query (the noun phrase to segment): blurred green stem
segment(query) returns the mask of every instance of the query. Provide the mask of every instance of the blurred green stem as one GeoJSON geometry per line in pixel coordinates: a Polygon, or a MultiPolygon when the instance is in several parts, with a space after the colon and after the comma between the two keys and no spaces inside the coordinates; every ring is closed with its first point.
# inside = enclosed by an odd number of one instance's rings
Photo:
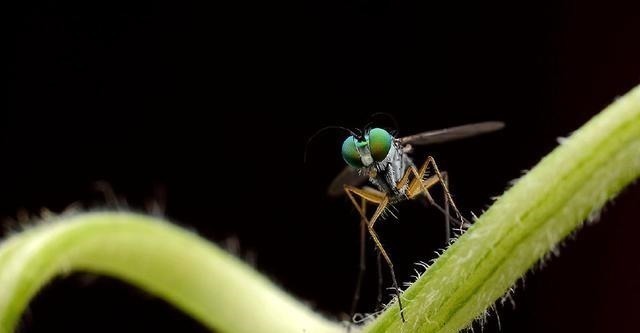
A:
{"type": "Polygon", "coordinates": [[[319,316],[274,286],[265,278],[235,258],[196,235],[168,223],[132,213],[87,213],[42,224],[9,238],[0,246],[0,333],[12,332],[29,301],[45,283],[57,274],[77,270],[97,273],[122,279],[167,301],[217,332],[344,332],[342,327],[319,316]]]}

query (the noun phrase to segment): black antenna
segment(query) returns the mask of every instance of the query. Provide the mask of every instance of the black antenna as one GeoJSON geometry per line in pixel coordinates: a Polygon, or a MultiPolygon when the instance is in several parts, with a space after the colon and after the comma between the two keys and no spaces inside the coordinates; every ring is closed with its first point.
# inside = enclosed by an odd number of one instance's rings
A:
{"type": "Polygon", "coordinates": [[[357,134],[353,131],[347,128],[341,126],[337,126],[329,125],[331,126],[326,126],[317,131],[310,137],[305,145],[303,161],[303,163],[306,163],[307,157],[308,147],[311,142],[320,134],[328,130],[333,129],[343,130],[349,133],[356,138],[361,139],[362,137],[362,133],[359,129],[355,129],[358,130],[359,134],[357,134]]]}
{"type": "Polygon", "coordinates": [[[374,122],[373,120],[374,118],[382,116],[390,120],[393,124],[394,129],[397,133],[399,130],[399,124],[397,120],[392,114],[385,112],[377,112],[372,114],[372,115],[368,118],[372,120],[366,124],[365,128],[366,128],[374,122]]]}

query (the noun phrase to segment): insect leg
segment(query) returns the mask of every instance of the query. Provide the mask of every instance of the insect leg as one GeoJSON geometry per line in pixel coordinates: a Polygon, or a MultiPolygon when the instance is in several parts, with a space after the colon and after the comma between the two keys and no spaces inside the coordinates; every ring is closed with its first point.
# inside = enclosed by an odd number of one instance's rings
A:
{"type": "Polygon", "coordinates": [[[387,263],[389,267],[400,311],[400,315],[403,322],[405,321],[399,289],[392,262],[373,228],[374,224],[387,206],[389,202],[389,198],[383,193],[376,191],[375,192],[363,190],[346,184],[344,187],[347,195],[360,214],[367,226],[368,231],[381,254],[387,263]],[[366,213],[360,206],[354,197],[354,195],[358,195],[363,199],[378,205],[371,219],[366,218],[366,213]]]}
{"type": "MultiPolygon", "coordinates": [[[[452,217],[449,212],[449,201],[445,191],[443,191],[445,196],[445,209],[436,203],[428,190],[440,182],[438,175],[432,176],[424,180],[422,180],[426,171],[425,164],[419,172],[413,167],[406,170],[407,174],[413,174],[415,177],[408,186],[407,195],[409,199],[415,199],[419,194],[424,194],[430,204],[442,212],[445,217],[446,233],[446,242],[448,242],[450,237],[450,221],[454,222],[460,226],[461,226],[468,221],[462,217],[462,221],[452,217]]],[[[441,172],[442,180],[448,186],[448,176],[446,171],[441,172]]]]}
{"type": "MultiPolygon", "coordinates": [[[[445,230],[446,244],[448,244],[450,239],[450,220],[449,207],[449,203],[445,194],[444,200],[445,204],[445,225],[446,229],[445,230]]],[[[444,171],[442,173],[444,185],[448,187],[448,174],[444,171]]],[[[462,229],[462,222],[461,222],[460,225],[462,229]]]]}
{"type": "MultiPolygon", "coordinates": [[[[458,224],[459,229],[461,234],[466,228],[468,228],[471,224],[466,218],[462,217],[462,221],[458,221],[458,220],[452,218],[449,214],[449,203],[446,197],[446,192],[445,195],[445,213],[447,217],[447,222],[446,220],[447,228],[447,243],[449,239],[450,231],[449,227],[450,225],[449,220],[453,220],[454,222],[458,224]]],[[[442,171],[441,174],[442,175],[444,184],[448,187],[449,183],[448,175],[446,171],[442,171]]]]}
{"type": "MultiPolygon", "coordinates": [[[[445,193],[446,201],[448,201],[456,214],[457,217],[462,225],[466,220],[459,211],[454,201],[453,200],[447,185],[444,180],[442,174],[439,169],[433,157],[428,155],[427,159],[421,168],[419,173],[420,174],[416,176],[421,179],[430,165],[433,166],[436,176],[435,174],[436,179],[440,184],[442,186],[445,193]]],[[[411,169],[415,170],[414,168],[411,169]]]]}
{"type": "Polygon", "coordinates": [[[428,156],[425,165],[432,165],[436,174],[437,175],[441,185],[442,185],[445,193],[445,196],[451,205],[460,221],[462,222],[461,225],[463,224],[465,220],[462,215],[459,211],[454,201],[453,200],[447,185],[444,180],[435,161],[435,160],[432,156],[428,156]]]}
{"type": "MultiPolygon", "coordinates": [[[[351,307],[350,318],[354,317],[360,296],[361,287],[364,275],[366,269],[365,250],[365,246],[366,222],[361,217],[360,222],[360,243],[359,256],[360,254],[358,276],[355,289],[351,307]]],[[[361,198],[361,209],[366,212],[366,203],[367,201],[363,198],[361,198]]]]}

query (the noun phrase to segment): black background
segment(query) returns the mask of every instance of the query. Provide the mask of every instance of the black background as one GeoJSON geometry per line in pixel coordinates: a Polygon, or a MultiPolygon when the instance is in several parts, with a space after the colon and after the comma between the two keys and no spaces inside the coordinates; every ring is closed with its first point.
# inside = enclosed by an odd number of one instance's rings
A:
{"type": "MultiPolygon", "coordinates": [[[[239,254],[283,288],[331,318],[341,318],[349,309],[356,276],[359,221],[347,201],[324,196],[326,186],[343,165],[338,149],[344,134],[329,131],[310,142],[307,163],[303,163],[304,144],[315,131],[327,125],[362,127],[376,111],[394,114],[401,135],[477,121],[504,120],[508,127],[499,133],[417,150],[418,162],[431,153],[450,174],[451,188],[463,212],[480,214],[503,189],[557,145],[555,138],[568,135],[613,100],[640,82],[640,6],[617,1],[595,4],[578,1],[542,1],[528,4],[497,1],[471,4],[421,1],[313,1],[201,4],[179,2],[29,2],[11,10],[7,104],[0,116],[0,216],[10,220],[22,209],[36,215],[43,206],[58,212],[77,200],[89,208],[106,206],[103,196],[91,188],[94,181],[106,180],[134,211],[144,211],[146,202],[166,197],[166,217],[219,244],[239,244],[239,254]]],[[[634,235],[640,232],[637,221],[640,189],[636,184],[606,209],[600,223],[585,228],[565,243],[560,255],[526,278],[514,295],[516,307],[499,307],[502,332],[629,332],[635,328],[640,271],[634,235]]],[[[77,274],[54,281],[31,303],[21,326],[21,332],[152,331],[205,332],[204,328],[161,301],[114,280],[77,274]]],[[[380,224],[380,233],[396,264],[400,281],[408,281],[417,261],[428,261],[444,242],[440,215],[415,203],[401,204],[399,221],[380,224]]],[[[375,258],[369,242],[369,268],[360,311],[376,310],[375,258]]],[[[485,328],[488,332],[498,331],[498,320],[490,319],[485,328]]],[[[7,220],[5,230],[18,228],[7,220]]],[[[380,126],[391,125],[381,117],[380,126]]]]}

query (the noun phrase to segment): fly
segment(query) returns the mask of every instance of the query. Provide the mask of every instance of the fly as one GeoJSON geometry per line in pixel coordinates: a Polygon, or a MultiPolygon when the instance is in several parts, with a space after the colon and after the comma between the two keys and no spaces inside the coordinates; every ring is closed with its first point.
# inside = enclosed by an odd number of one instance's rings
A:
{"type": "Polygon", "coordinates": [[[351,135],[345,139],[342,145],[342,156],[347,166],[332,182],[328,189],[329,196],[338,196],[346,194],[360,215],[361,221],[361,229],[360,270],[352,308],[352,316],[357,304],[364,268],[364,235],[367,230],[388,266],[390,271],[402,321],[405,321],[400,294],[391,258],[385,250],[374,228],[376,222],[391,205],[407,200],[425,197],[428,203],[437,208],[445,215],[447,239],[449,239],[450,219],[455,221],[461,227],[469,222],[460,213],[449,191],[447,173],[439,169],[433,157],[428,156],[419,169],[410,156],[414,146],[435,144],[474,136],[499,130],[504,127],[504,123],[495,121],[470,124],[443,129],[424,132],[408,136],[397,138],[382,128],[372,128],[358,134],[350,131],[351,135]],[[445,198],[444,208],[436,203],[429,191],[434,185],[442,185],[445,198]],[[367,204],[373,205],[376,209],[371,216],[367,217],[367,204]],[[449,212],[449,206],[454,210],[457,219],[451,218],[449,212]],[[368,180],[374,187],[362,186],[368,180]]]}

